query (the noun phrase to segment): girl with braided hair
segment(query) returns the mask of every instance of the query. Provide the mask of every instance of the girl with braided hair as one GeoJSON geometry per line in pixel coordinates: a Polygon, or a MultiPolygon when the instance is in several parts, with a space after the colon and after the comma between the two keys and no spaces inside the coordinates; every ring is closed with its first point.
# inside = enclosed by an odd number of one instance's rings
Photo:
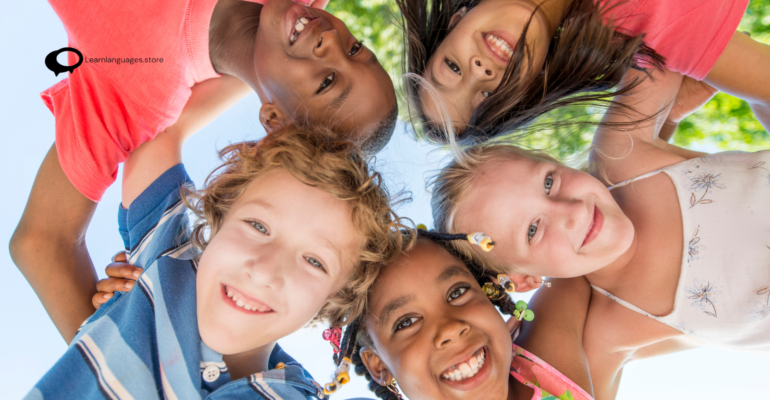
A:
{"type": "Polygon", "coordinates": [[[482,287],[494,280],[494,275],[483,271],[477,264],[461,258],[437,235],[421,231],[414,248],[397,261],[382,268],[369,293],[362,315],[351,321],[340,343],[340,353],[335,355],[336,364],[350,360],[357,374],[365,376],[372,391],[382,400],[400,400],[401,392],[410,399],[547,399],[592,399],[590,378],[581,343],[590,290],[584,278],[557,280],[551,288],[539,291],[529,305],[537,315],[537,322],[520,322],[512,317],[507,324],[495,307],[505,314],[512,314],[516,308],[508,295],[489,297],[482,287]]]}

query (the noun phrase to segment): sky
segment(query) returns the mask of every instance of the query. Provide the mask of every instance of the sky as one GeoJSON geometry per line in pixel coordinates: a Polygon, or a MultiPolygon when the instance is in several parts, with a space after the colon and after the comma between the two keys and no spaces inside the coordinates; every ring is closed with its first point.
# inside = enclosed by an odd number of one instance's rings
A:
{"type": "MultiPolygon", "coordinates": [[[[24,396],[65,351],[66,346],[32,290],[11,260],[6,246],[21,215],[39,165],[54,140],[54,119],[39,97],[39,93],[61,79],[45,68],[44,59],[48,53],[67,45],[66,34],[59,20],[46,2],[17,2],[6,3],[0,17],[0,42],[6,58],[0,66],[0,76],[5,76],[0,98],[0,130],[4,142],[0,147],[0,174],[3,186],[0,197],[0,312],[0,385],[5,393],[2,398],[15,399],[24,396]]],[[[767,377],[770,370],[770,356],[702,348],[667,356],[632,362],[625,368],[618,396],[618,400],[692,398],[711,399],[760,396],[767,391],[767,377]]],[[[409,190],[412,194],[412,201],[397,208],[399,214],[431,227],[432,221],[425,182],[446,159],[446,154],[429,144],[415,142],[400,123],[392,141],[377,158],[376,167],[385,177],[390,191],[409,190]]],[[[257,117],[259,101],[253,93],[188,141],[182,154],[186,167],[193,180],[199,185],[218,164],[216,150],[234,142],[259,138],[265,135],[257,117]]],[[[117,212],[120,196],[119,179],[106,193],[95,214],[86,238],[90,254],[102,277],[111,256],[123,247],[117,228],[117,212]]],[[[282,340],[280,344],[309,370],[319,383],[328,383],[333,371],[331,347],[321,337],[322,328],[307,328],[282,340]]],[[[375,398],[366,388],[364,378],[355,376],[333,399],[375,398]]],[[[529,299],[528,295],[517,295],[516,299],[529,299]]]]}

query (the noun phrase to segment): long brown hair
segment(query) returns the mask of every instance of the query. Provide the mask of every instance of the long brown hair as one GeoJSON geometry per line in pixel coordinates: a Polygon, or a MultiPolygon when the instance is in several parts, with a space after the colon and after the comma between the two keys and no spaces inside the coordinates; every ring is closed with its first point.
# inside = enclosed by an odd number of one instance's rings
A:
{"type": "MultiPolygon", "coordinates": [[[[633,36],[615,30],[612,23],[604,18],[614,6],[608,5],[608,0],[573,0],[567,10],[557,33],[552,40],[544,64],[543,73],[534,77],[522,70],[526,56],[531,59],[531,50],[526,45],[526,36],[531,18],[525,27],[499,86],[474,111],[462,136],[461,143],[471,143],[511,132],[526,127],[539,116],[557,108],[572,105],[594,105],[609,106],[614,96],[629,93],[639,84],[639,80],[614,90],[628,69],[664,68],[666,60],[643,42],[643,34],[633,36]]],[[[402,14],[405,53],[403,69],[406,75],[423,75],[428,61],[451,30],[449,23],[452,16],[463,7],[472,8],[485,0],[395,0],[402,14]]],[[[422,81],[407,77],[404,86],[410,102],[408,110],[413,122],[430,139],[443,143],[448,143],[447,121],[431,121],[426,118],[420,102],[422,81]]]]}

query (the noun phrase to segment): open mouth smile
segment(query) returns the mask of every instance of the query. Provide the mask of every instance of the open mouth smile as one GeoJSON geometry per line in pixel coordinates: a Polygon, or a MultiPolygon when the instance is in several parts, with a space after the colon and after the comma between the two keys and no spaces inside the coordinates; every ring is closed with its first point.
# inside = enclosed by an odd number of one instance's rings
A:
{"type": "Polygon", "coordinates": [[[504,39],[498,36],[494,35],[490,33],[486,33],[482,35],[489,50],[498,58],[506,63],[509,62],[513,54],[513,46],[504,39]]]}
{"type": "Polygon", "coordinates": [[[289,45],[293,45],[303,34],[311,23],[318,18],[308,13],[302,6],[291,10],[291,14],[289,17],[289,26],[288,33],[289,45]]]}
{"type": "Polygon", "coordinates": [[[472,390],[482,384],[490,376],[491,370],[488,349],[486,346],[477,350],[468,358],[446,369],[440,376],[442,382],[457,390],[466,391],[472,390]]]}
{"type": "Polygon", "coordinates": [[[252,314],[264,314],[273,312],[273,309],[267,305],[242,293],[234,288],[222,285],[222,294],[226,303],[239,310],[252,314]]]}

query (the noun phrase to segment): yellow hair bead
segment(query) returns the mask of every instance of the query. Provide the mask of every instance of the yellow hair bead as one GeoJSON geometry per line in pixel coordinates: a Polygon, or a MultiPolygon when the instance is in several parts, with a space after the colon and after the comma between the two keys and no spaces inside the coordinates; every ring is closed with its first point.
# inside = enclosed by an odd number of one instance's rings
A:
{"type": "Polygon", "coordinates": [[[336,383],[327,383],[324,387],[324,394],[326,395],[330,395],[336,391],[337,390],[337,386],[336,383]]]}
{"type": "Polygon", "coordinates": [[[487,252],[491,251],[494,246],[493,239],[481,232],[477,232],[472,234],[467,235],[467,240],[472,244],[480,246],[483,250],[487,252]]]}
{"type": "Polygon", "coordinates": [[[498,283],[504,288],[507,293],[514,293],[516,290],[516,286],[515,284],[507,275],[503,274],[498,274],[497,277],[498,283]]]}
{"type": "Polygon", "coordinates": [[[427,227],[423,224],[418,224],[416,227],[416,229],[423,230],[423,231],[427,231],[427,227]]]}
{"type": "Polygon", "coordinates": [[[283,369],[287,366],[284,363],[280,362],[276,365],[275,369],[279,370],[282,369],[283,369]]]}

